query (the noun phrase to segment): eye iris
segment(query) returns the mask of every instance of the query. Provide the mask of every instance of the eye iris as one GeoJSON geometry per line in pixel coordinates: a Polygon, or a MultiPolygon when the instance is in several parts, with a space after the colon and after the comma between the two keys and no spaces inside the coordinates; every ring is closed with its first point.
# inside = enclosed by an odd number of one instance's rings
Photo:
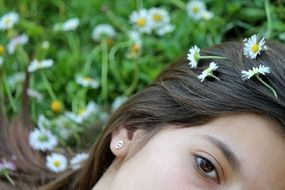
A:
{"type": "Polygon", "coordinates": [[[214,166],[207,160],[205,159],[201,159],[200,162],[200,167],[203,171],[207,173],[211,172],[215,170],[214,166]]]}
{"type": "Polygon", "coordinates": [[[220,179],[218,173],[214,164],[209,160],[201,156],[196,156],[196,168],[197,168],[199,173],[203,176],[210,179],[215,181],[216,183],[220,184],[220,179]]]}

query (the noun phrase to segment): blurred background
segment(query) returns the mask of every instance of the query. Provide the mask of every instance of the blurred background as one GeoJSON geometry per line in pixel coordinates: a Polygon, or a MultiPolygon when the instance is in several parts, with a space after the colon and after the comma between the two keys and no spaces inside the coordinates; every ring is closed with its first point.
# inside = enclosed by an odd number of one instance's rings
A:
{"type": "Polygon", "coordinates": [[[1,112],[6,121],[10,122],[22,111],[25,106],[33,125],[27,140],[31,148],[46,154],[53,152],[59,152],[71,156],[78,152],[87,150],[96,139],[97,135],[104,126],[110,114],[132,95],[151,83],[160,72],[170,64],[186,58],[189,48],[195,45],[202,48],[232,40],[242,40],[256,33],[259,38],[274,39],[285,42],[285,0],[279,0],[272,1],[266,0],[213,0],[197,1],[169,0],[165,1],[157,0],[104,0],[0,0],[0,90],[1,112]]]}

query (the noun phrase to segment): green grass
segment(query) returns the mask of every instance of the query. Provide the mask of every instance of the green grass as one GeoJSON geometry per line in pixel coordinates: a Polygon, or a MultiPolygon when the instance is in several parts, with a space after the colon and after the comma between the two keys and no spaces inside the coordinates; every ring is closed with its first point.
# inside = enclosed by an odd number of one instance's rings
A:
{"type": "MultiPolygon", "coordinates": [[[[30,114],[35,124],[40,114],[44,115],[52,122],[67,111],[76,112],[86,106],[89,101],[97,102],[101,112],[110,113],[112,103],[117,96],[130,96],[146,86],[166,67],[170,64],[186,57],[188,49],[195,44],[202,48],[230,40],[241,40],[255,33],[270,39],[285,40],[285,13],[284,2],[280,1],[268,2],[270,1],[209,0],[205,1],[208,10],[214,13],[214,17],[210,21],[201,20],[195,21],[187,15],[186,6],[187,1],[170,0],[166,1],[151,0],[145,1],[140,0],[108,1],[85,0],[81,1],[75,0],[5,0],[0,0],[0,16],[12,11],[19,14],[20,20],[13,28],[7,31],[0,31],[0,44],[6,49],[2,56],[5,62],[0,66],[1,94],[1,99],[4,103],[6,113],[10,118],[16,115],[21,107],[21,101],[22,87],[21,82],[13,88],[7,83],[12,75],[18,72],[24,72],[31,61],[36,58],[40,60],[49,58],[54,60],[54,65],[50,68],[39,70],[30,74],[30,88],[39,91],[43,96],[43,100],[39,102],[33,97],[30,101],[30,114]],[[131,44],[128,37],[128,33],[133,27],[129,20],[129,16],[133,11],[143,8],[149,9],[153,7],[165,8],[169,13],[171,18],[170,22],[175,26],[175,30],[162,36],[154,34],[142,34],[142,47],[141,52],[130,57],[128,55],[131,44]],[[98,42],[93,41],[91,35],[94,26],[105,23],[113,26],[117,34],[111,43],[105,40],[98,42]],[[7,45],[12,37],[23,32],[29,36],[29,42],[25,45],[17,48],[15,53],[10,55],[7,51],[7,45]],[[79,27],[74,31],[54,31],[53,28],[55,24],[64,22],[69,19],[75,17],[80,19],[79,27]],[[98,89],[84,88],[76,83],[75,78],[78,74],[86,75],[96,79],[100,85],[98,89]],[[51,110],[50,106],[53,100],[59,100],[63,106],[59,113],[51,110]],[[42,47],[43,41],[49,41],[49,46],[48,50],[42,47]]],[[[79,136],[84,133],[76,127],[72,131],[75,143],[80,143],[79,136]]],[[[100,113],[97,113],[97,117],[81,125],[87,126],[100,120],[100,113]]],[[[51,128],[56,132],[56,124],[53,123],[51,128]]]]}

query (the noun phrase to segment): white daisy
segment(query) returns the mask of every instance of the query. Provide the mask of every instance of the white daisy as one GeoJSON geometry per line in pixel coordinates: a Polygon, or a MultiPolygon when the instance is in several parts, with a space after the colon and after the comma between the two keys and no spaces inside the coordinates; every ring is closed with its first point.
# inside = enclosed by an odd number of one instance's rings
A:
{"type": "Polygon", "coordinates": [[[61,116],[59,117],[55,120],[56,128],[59,134],[63,139],[67,139],[71,136],[72,132],[73,125],[70,121],[69,119],[64,116],[61,116]]]}
{"type": "Polygon", "coordinates": [[[133,30],[128,33],[129,39],[133,42],[141,44],[141,40],[140,33],[134,30],[133,30]]]}
{"type": "Polygon", "coordinates": [[[11,89],[15,89],[15,88],[17,85],[22,83],[23,82],[25,78],[25,74],[22,72],[18,72],[16,73],[15,73],[8,78],[8,84],[11,89]]]}
{"type": "Polygon", "coordinates": [[[145,33],[150,34],[152,30],[153,27],[150,15],[148,11],[149,10],[144,9],[140,9],[140,10],[132,12],[130,16],[130,21],[134,26],[135,29],[142,33],[145,33]]]}
{"type": "Polygon", "coordinates": [[[261,75],[259,74],[264,75],[270,73],[270,67],[264,66],[265,65],[261,65],[258,67],[254,67],[251,69],[247,71],[244,70],[240,73],[242,73],[242,79],[245,80],[249,79],[254,76],[261,75]]]}
{"type": "Polygon", "coordinates": [[[11,172],[11,171],[15,171],[16,170],[16,166],[13,162],[9,161],[6,161],[5,159],[2,159],[1,163],[0,161],[0,176],[3,177],[5,177],[13,186],[17,185],[15,183],[10,176],[11,172]]]}
{"type": "Polygon", "coordinates": [[[18,22],[19,18],[18,14],[14,12],[9,12],[11,13],[8,13],[1,17],[0,22],[0,30],[6,30],[11,28],[18,22]]]}
{"type": "Polygon", "coordinates": [[[198,64],[198,61],[201,59],[226,59],[226,57],[219,56],[213,55],[200,55],[200,48],[199,48],[195,45],[193,46],[189,49],[187,56],[188,61],[189,59],[189,64],[191,67],[192,68],[197,68],[198,64]]]}
{"type": "Polygon", "coordinates": [[[100,113],[99,111],[99,118],[101,122],[105,123],[109,118],[110,117],[108,113],[106,112],[101,111],[100,113]]]}
{"type": "Polygon", "coordinates": [[[169,13],[165,9],[159,8],[151,8],[150,10],[149,8],[149,13],[152,23],[152,24],[154,28],[159,27],[160,27],[169,23],[170,19],[169,13]]]}
{"type": "Polygon", "coordinates": [[[141,55],[142,49],[142,45],[140,41],[136,41],[138,42],[134,42],[129,46],[128,51],[126,55],[127,58],[131,59],[136,58],[140,55],[141,55]]]}
{"type": "Polygon", "coordinates": [[[60,23],[56,23],[55,25],[54,23],[53,30],[56,31],[60,31],[62,28],[62,24],[60,23]]]}
{"type": "Polygon", "coordinates": [[[51,122],[42,114],[41,114],[38,116],[37,125],[39,128],[46,128],[50,126],[51,124],[51,122]]]}
{"type": "Polygon", "coordinates": [[[35,128],[29,135],[29,143],[32,148],[36,150],[44,151],[51,150],[55,147],[57,146],[58,142],[57,138],[48,130],[41,128],[35,128]]]}
{"type": "Polygon", "coordinates": [[[90,154],[84,153],[80,153],[76,155],[70,160],[71,169],[72,168],[73,170],[77,170],[81,168],[82,167],[82,163],[88,159],[89,155],[90,154]]]}
{"type": "Polygon", "coordinates": [[[199,0],[192,0],[188,2],[186,6],[187,11],[188,15],[189,16],[196,20],[200,20],[202,16],[203,11],[207,10],[206,9],[206,7],[203,1],[199,0]]]}
{"type": "Polygon", "coordinates": [[[47,156],[46,163],[46,167],[51,171],[57,173],[65,171],[67,169],[68,163],[67,159],[64,155],[56,153],[52,153],[51,155],[47,156]]]}
{"type": "Polygon", "coordinates": [[[70,19],[63,23],[61,29],[63,31],[72,31],[76,30],[79,25],[80,22],[78,18],[74,18],[70,19]]]}
{"type": "Polygon", "coordinates": [[[207,21],[212,19],[214,16],[215,15],[211,12],[207,10],[203,10],[201,13],[201,17],[202,19],[207,21]]]}
{"type": "Polygon", "coordinates": [[[124,96],[119,96],[115,98],[113,102],[111,107],[113,112],[119,108],[122,104],[128,100],[128,97],[124,96]]]}
{"type": "Polygon", "coordinates": [[[84,76],[80,76],[76,77],[76,83],[84,87],[86,87],[95,88],[95,89],[99,87],[99,85],[98,81],[90,77],[84,76]]]}
{"type": "Polygon", "coordinates": [[[28,36],[24,34],[20,35],[19,35],[11,39],[10,42],[9,42],[7,47],[8,51],[9,54],[13,54],[15,50],[18,45],[23,45],[27,43],[28,41],[28,36]]]}
{"type": "Polygon", "coordinates": [[[16,166],[13,162],[4,160],[0,162],[0,173],[6,170],[8,170],[12,171],[16,170],[16,166]]]}
{"type": "Polygon", "coordinates": [[[192,68],[196,68],[198,64],[198,62],[200,58],[200,48],[198,48],[195,44],[194,46],[190,48],[187,55],[187,59],[190,61],[189,64],[191,67],[192,68]]]}
{"type": "Polygon", "coordinates": [[[0,55],[0,67],[3,63],[3,59],[0,55]]]}
{"type": "Polygon", "coordinates": [[[98,111],[98,109],[99,109],[97,104],[95,102],[91,101],[92,102],[89,102],[84,110],[81,110],[81,114],[85,114],[89,115],[98,111]]]}
{"type": "Polygon", "coordinates": [[[253,68],[246,71],[245,70],[241,71],[242,77],[243,80],[247,80],[252,78],[253,77],[254,77],[265,86],[272,91],[272,92],[277,99],[278,97],[278,96],[276,92],[273,87],[272,87],[259,76],[261,75],[265,75],[270,73],[270,67],[264,66],[265,65],[261,65],[258,67],[253,67],[253,68]]]}
{"type": "Polygon", "coordinates": [[[259,42],[257,39],[257,35],[255,34],[250,37],[251,38],[244,39],[244,46],[243,51],[245,56],[252,59],[256,59],[257,55],[259,55],[260,54],[262,50],[266,50],[267,48],[265,44],[265,40],[263,37],[259,42]]]}
{"type": "Polygon", "coordinates": [[[128,50],[128,53],[126,54],[127,58],[135,58],[141,54],[142,46],[142,41],[140,35],[140,33],[134,30],[132,32],[131,30],[128,34],[131,43],[128,50]]]}
{"type": "Polygon", "coordinates": [[[48,49],[50,47],[50,43],[47,41],[43,41],[41,45],[43,49],[48,49]]]}
{"type": "Polygon", "coordinates": [[[27,88],[27,93],[29,97],[33,97],[34,98],[39,102],[41,102],[43,99],[43,95],[39,92],[33,89],[29,88],[28,90],[27,88]]]}
{"type": "Polygon", "coordinates": [[[283,33],[279,33],[278,37],[279,37],[280,40],[285,41],[285,32],[281,32],[283,33]]]}
{"type": "Polygon", "coordinates": [[[156,30],[156,33],[160,36],[162,36],[173,31],[175,28],[175,26],[171,24],[167,24],[163,26],[162,26],[156,30]]]}
{"type": "Polygon", "coordinates": [[[52,67],[53,65],[53,60],[49,59],[44,60],[40,61],[39,61],[36,59],[34,59],[30,64],[28,67],[28,72],[33,72],[40,69],[52,67]]]}
{"type": "Polygon", "coordinates": [[[107,37],[108,38],[114,38],[116,34],[116,31],[115,30],[111,25],[107,24],[99,24],[95,27],[94,28],[92,34],[92,38],[94,41],[98,41],[102,40],[102,39],[107,37]]]}
{"type": "Polygon", "coordinates": [[[220,79],[214,75],[213,72],[218,69],[218,65],[214,62],[211,62],[208,68],[203,71],[202,72],[199,76],[198,74],[198,79],[200,79],[202,83],[207,77],[212,77],[218,80],[220,79]]]}
{"type": "Polygon", "coordinates": [[[71,112],[67,112],[66,111],[65,116],[68,118],[72,121],[76,123],[80,124],[84,121],[88,119],[91,115],[97,113],[98,109],[99,109],[97,105],[93,102],[89,102],[87,106],[84,108],[80,109],[77,113],[71,112]]]}

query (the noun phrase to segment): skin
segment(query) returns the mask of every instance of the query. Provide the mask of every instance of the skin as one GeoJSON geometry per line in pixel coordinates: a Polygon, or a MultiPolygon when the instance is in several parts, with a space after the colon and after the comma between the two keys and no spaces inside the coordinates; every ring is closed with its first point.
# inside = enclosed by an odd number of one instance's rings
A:
{"type": "Polygon", "coordinates": [[[113,134],[112,141],[110,146],[112,151],[117,157],[110,167],[92,190],[183,190],[285,190],[285,184],[284,178],[285,174],[285,140],[273,130],[277,124],[271,121],[256,115],[248,114],[227,116],[216,119],[204,125],[195,127],[182,128],[178,126],[170,125],[157,133],[144,145],[142,149],[128,159],[124,159],[130,154],[130,150],[134,145],[136,141],[144,132],[140,131],[134,132],[133,138],[128,139],[127,131],[121,128],[113,134]],[[222,150],[218,145],[218,141],[223,143],[237,158],[236,162],[229,162],[222,150]],[[116,142],[121,139],[125,142],[124,147],[119,150],[114,148],[116,142]],[[207,164],[209,170],[205,169],[205,165],[200,162],[207,164]],[[205,158],[209,160],[205,162],[205,158]]]}

